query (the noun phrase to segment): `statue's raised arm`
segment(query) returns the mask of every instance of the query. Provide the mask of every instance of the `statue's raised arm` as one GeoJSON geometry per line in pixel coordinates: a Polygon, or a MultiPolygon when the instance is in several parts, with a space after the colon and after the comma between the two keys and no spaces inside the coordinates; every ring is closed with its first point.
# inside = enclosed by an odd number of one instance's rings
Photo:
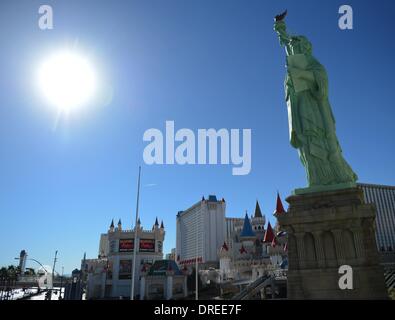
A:
{"type": "Polygon", "coordinates": [[[290,53],[290,36],[287,34],[286,29],[286,25],[284,20],[286,15],[287,15],[287,10],[284,11],[284,12],[278,15],[276,15],[274,19],[275,21],[274,25],[274,29],[277,33],[279,37],[280,44],[281,46],[285,46],[287,54],[288,56],[290,53]]]}

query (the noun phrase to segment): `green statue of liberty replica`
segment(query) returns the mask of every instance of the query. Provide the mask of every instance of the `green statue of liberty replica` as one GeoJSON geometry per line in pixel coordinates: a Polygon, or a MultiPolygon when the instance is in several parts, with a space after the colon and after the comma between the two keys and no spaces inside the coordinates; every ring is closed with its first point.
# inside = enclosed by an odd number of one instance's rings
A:
{"type": "Polygon", "coordinates": [[[280,230],[286,231],[288,239],[287,299],[389,299],[385,286],[383,268],[380,266],[375,234],[375,225],[376,209],[372,204],[364,202],[364,191],[356,186],[357,177],[342,155],[342,151],[336,135],[335,123],[328,97],[328,82],[326,70],[312,55],[312,46],[305,36],[291,36],[287,34],[284,20],[286,12],[275,17],[274,28],[279,37],[280,43],[286,50],[286,58],[287,74],[285,82],[286,99],[288,110],[290,141],[291,145],[298,150],[302,162],[306,170],[308,182],[308,188],[297,189],[286,200],[289,204],[286,214],[276,214],[280,230]],[[340,285],[339,267],[352,267],[353,290],[344,290],[340,285]]]}
{"type": "Polygon", "coordinates": [[[336,135],[335,123],[328,97],[328,77],[325,69],[312,54],[312,45],[305,36],[292,36],[287,34],[284,19],[287,14],[286,10],[284,13],[275,17],[274,29],[278,34],[281,45],[285,47],[287,72],[285,83],[286,99],[288,110],[290,141],[291,145],[298,150],[299,155],[307,173],[308,188],[296,189],[294,194],[299,194],[348,188],[355,187],[357,176],[343,157],[341,148],[336,135]]]}

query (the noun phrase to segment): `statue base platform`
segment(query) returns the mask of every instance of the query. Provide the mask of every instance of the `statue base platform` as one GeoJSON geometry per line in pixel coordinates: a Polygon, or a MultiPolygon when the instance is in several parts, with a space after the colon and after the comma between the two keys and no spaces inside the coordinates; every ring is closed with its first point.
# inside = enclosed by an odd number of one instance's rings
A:
{"type": "Polygon", "coordinates": [[[303,188],[299,188],[294,190],[293,195],[297,195],[310,193],[321,192],[339,190],[350,188],[356,188],[356,183],[352,182],[347,182],[349,183],[343,183],[331,185],[326,185],[314,186],[303,188]]]}
{"type": "Polygon", "coordinates": [[[389,299],[384,281],[384,270],[379,264],[379,255],[376,244],[374,223],[376,212],[374,205],[364,203],[362,190],[356,187],[345,189],[297,195],[292,195],[286,199],[290,205],[287,213],[277,217],[281,229],[288,232],[288,299],[389,299]],[[339,280],[344,274],[339,274],[339,268],[344,265],[352,267],[352,289],[340,289],[339,280]]]}

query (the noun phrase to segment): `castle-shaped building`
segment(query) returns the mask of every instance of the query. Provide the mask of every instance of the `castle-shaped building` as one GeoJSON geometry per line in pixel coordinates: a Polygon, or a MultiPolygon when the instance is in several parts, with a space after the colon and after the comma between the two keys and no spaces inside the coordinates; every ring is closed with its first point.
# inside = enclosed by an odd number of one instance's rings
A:
{"type": "Polygon", "coordinates": [[[123,229],[121,220],[118,221],[117,227],[114,226],[114,221],[111,221],[108,231],[100,236],[99,255],[97,259],[84,259],[84,264],[83,269],[87,283],[87,299],[107,298],[116,297],[130,297],[131,293],[131,283],[134,249],[137,247],[135,269],[135,295],[138,295],[140,291],[140,274],[141,270],[146,270],[158,260],[163,260],[163,243],[165,235],[165,230],[163,220],[159,226],[157,217],[151,230],[143,229],[139,218],[137,228],[127,229],[123,229]],[[135,229],[137,233],[137,246],[134,244],[135,240],[135,229]]]}
{"type": "MultiPolygon", "coordinates": [[[[266,217],[263,215],[258,201],[256,201],[255,212],[250,218],[246,212],[244,219],[235,220],[233,230],[219,249],[218,254],[220,262],[220,270],[221,282],[233,281],[249,283],[264,275],[266,271],[286,267],[287,257],[286,234],[280,231],[277,226],[273,229],[269,221],[266,226],[266,217]]],[[[277,197],[276,209],[273,214],[276,216],[285,213],[279,194],[277,197]]]]}

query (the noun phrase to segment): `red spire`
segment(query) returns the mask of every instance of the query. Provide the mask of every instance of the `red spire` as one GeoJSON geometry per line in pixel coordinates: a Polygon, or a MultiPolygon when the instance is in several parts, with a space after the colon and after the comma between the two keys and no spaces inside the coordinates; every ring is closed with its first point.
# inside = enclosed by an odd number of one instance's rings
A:
{"type": "Polygon", "coordinates": [[[240,254],[247,253],[247,252],[243,245],[242,246],[239,251],[240,251],[240,254]]]}
{"type": "Polygon", "coordinates": [[[226,250],[227,252],[229,249],[225,241],[224,242],[223,246],[222,244],[222,249],[226,250]]]}
{"type": "Polygon", "coordinates": [[[273,241],[274,237],[274,233],[270,223],[269,221],[267,229],[265,233],[263,241],[266,243],[271,243],[273,241]]]}
{"type": "Polygon", "coordinates": [[[275,210],[273,214],[276,215],[284,214],[286,212],[283,206],[281,199],[279,195],[279,193],[277,193],[276,209],[275,210]]]}

